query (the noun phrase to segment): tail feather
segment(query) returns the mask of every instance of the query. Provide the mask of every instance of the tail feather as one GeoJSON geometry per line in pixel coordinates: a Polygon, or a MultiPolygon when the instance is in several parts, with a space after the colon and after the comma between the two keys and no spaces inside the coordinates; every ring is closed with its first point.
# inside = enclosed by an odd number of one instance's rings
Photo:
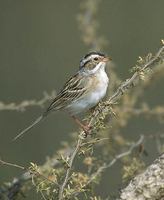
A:
{"type": "Polygon", "coordinates": [[[15,137],[14,137],[13,141],[17,140],[19,138],[23,135],[28,131],[31,129],[42,120],[44,120],[42,119],[46,116],[44,114],[40,116],[32,123],[32,124],[23,130],[15,137]]]}

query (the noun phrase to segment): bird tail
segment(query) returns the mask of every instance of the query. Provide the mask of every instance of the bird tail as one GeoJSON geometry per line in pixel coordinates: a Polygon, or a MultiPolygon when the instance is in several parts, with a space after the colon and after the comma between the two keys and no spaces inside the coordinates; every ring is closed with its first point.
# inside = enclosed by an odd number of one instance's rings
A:
{"type": "Polygon", "coordinates": [[[39,116],[32,124],[23,130],[17,135],[15,136],[17,137],[14,137],[13,141],[17,140],[19,138],[31,129],[37,124],[44,119],[46,115],[44,114],[40,116],[39,116]]]}

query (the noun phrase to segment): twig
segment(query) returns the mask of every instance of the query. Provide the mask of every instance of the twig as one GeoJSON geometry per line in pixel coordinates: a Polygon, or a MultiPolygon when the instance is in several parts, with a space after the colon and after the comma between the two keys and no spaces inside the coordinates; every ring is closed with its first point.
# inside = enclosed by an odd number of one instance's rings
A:
{"type": "MultiPolygon", "coordinates": [[[[81,134],[80,134],[77,142],[76,147],[71,156],[70,157],[68,164],[68,169],[67,169],[65,177],[63,182],[61,186],[60,185],[59,194],[59,200],[62,200],[63,198],[64,188],[65,188],[70,177],[70,175],[72,168],[74,160],[77,154],[82,146],[87,144],[88,143],[83,143],[83,142],[85,138],[84,139],[84,134],[82,131],[81,134]]],[[[105,138],[101,139],[101,141],[106,139],[110,139],[108,138],[105,138]]]]}
{"type": "Polygon", "coordinates": [[[140,77],[139,73],[144,71],[144,70],[152,65],[159,60],[160,60],[160,56],[161,56],[164,50],[164,46],[162,46],[158,51],[154,57],[146,63],[144,65],[140,70],[139,72],[135,72],[130,79],[128,79],[124,82],[122,84],[112,96],[112,98],[111,96],[107,102],[107,104],[112,104],[116,102],[123,94],[126,91],[132,86],[133,86],[134,81],[140,77]]]}
{"type": "Polygon", "coordinates": [[[75,149],[70,157],[68,164],[69,164],[68,169],[67,169],[65,177],[63,182],[59,190],[59,200],[62,200],[63,199],[63,195],[65,187],[69,179],[70,173],[71,172],[73,163],[76,156],[80,148],[83,141],[84,140],[83,135],[80,135],[77,142],[75,149]]]}
{"type": "Polygon", "coordinates": [[[39,100],[25,100],[18,104],[14,103],[15,102],[7,104],[6,104],[0,101],[0,111],[8,110],[11,111],[25,111],[28,107],[35,106],[43,107],[45,103],[55,97],[56,95],[54,91],[52,91],[50,95],[48,93],[44,92],[43,94],[43,98],[42,98],[39,100]]]}
{"type": "Polygon", "coordinates": [[[24,170],[25,170],[25,167],[15,164],[8,162],[4,161],[0,159],[0,164],[3,165],[11,166],[17,168],[24,170]]]}
{"type": "Polygon", "coordinates": [[[164,60],[159,58],[161,57],[164,52],[164,46],[162,46],[158,51],[154,57],[146,63],[144,65],[140,70],[138,73],[138,71],[133,74],[131,78],[128,79],[124,82],[121,85],[111,97],[105,102],[103,102],[103,104],[99,106],[99,108],[95,110],[91,119],[90,120],[89,124],[92,125],[94,124],[95,120],[98,116],[100,112],[103,113],[103,112],[106,113],[112,105],[116,103],[126,91],[130,90],[134,85],[134,82],[140,77],[139,73],[142,72],[149,67],[151,67],[154,63],[162,60],[162,61],[164,60]],[[100,108],[101,106],[101,110],[100,108]]]}
{"type": "MultiPolygon", "coordinates": [[[[82,187],[82,189],[84,189],[92,182],[105,170],[109,168],[114,165],[117,161],[126,156],[130,155],[133,151],[133,150],[143,143],[144,139],[144,135],[141,135],[139,139],[140,140],[138,140],[130,146],[129,150],[119,154],[114,157],[116,158],[112,158],[114,159],[108,163],[105,163],[100,167],[98,169],[91,177],[88,181],[85,186],[82,187]]],[[[80,194],[79,190],[78,192],[73,193],[72,196],[76,196],[80,194]]]]}
{"type": "Polygon", "coordinates": [[[43,199],[46,200],[47,200],[46,197],[45,197],[43,192],[41,190],[40,193],[43,199]]]}
{"type": "MultiPolygon", "coordinates": [[[[22,176],[20,179],[14,178],[13,182],[12,183],[8,189],[8,195],[7,195],[9,199],[13,199],[14,196],[15,198],[15,196],[20,190],[22,186],[22,181],[28,180],[32,178],[36,175],[41,177],[46,180],[53,183],[54,184],[58,187],[58,184],[51,179],[47,177],[38,171],[31,170],[30,168],[27,168],[20,165],[4,161],[1,158],[0,160],[0,165],[4,165],[17,168],[22,170],[26,171],[22,176]]],[[[0,189],[0,193],[5,193],[5,192],[1,187],[0,189]]],[[[42,193],[41,194],[43,197],[42,193]]],[[[1,199],[1,195],[0,197],[1,199]]]]}
{"type": "Polygon", "coordinates": [[[20,165],[8,162],[4,161],[1,159],[0,160],[0,164],[3,165],[9,166],[24,170],[27,172],[29,172],[31,174],[38,175],[44,178],[44,179],[49,181],[55,184],[57,184],[57,183],[47,177],[38,171],[34,170],[36,171],[32,170],[31,171],[29,167],[29,169],[20,165]]]}

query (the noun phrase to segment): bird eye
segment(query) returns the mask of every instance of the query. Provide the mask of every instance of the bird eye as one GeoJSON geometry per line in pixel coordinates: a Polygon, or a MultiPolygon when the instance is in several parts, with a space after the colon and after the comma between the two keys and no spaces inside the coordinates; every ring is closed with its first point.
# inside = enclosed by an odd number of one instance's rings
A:
{"type": "Polygon", "coordinates": [[[98,59],[98,57],[95,57],[94,60],[97,61],[98,59]]]}

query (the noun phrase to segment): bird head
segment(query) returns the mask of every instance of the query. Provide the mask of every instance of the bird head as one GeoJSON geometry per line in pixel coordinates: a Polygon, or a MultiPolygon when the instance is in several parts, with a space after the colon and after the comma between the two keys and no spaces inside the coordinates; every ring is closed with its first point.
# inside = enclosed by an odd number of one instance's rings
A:
{"type": "Polygon", "coordinates": [[[104,68],[107,62],[111,60],[109,57],[102,53],[98,52],[91,52],[87,54],[81,59],[80,64],[80,69],[85,71],[93,73],[100,69],[102,67],[104,68]]]}

